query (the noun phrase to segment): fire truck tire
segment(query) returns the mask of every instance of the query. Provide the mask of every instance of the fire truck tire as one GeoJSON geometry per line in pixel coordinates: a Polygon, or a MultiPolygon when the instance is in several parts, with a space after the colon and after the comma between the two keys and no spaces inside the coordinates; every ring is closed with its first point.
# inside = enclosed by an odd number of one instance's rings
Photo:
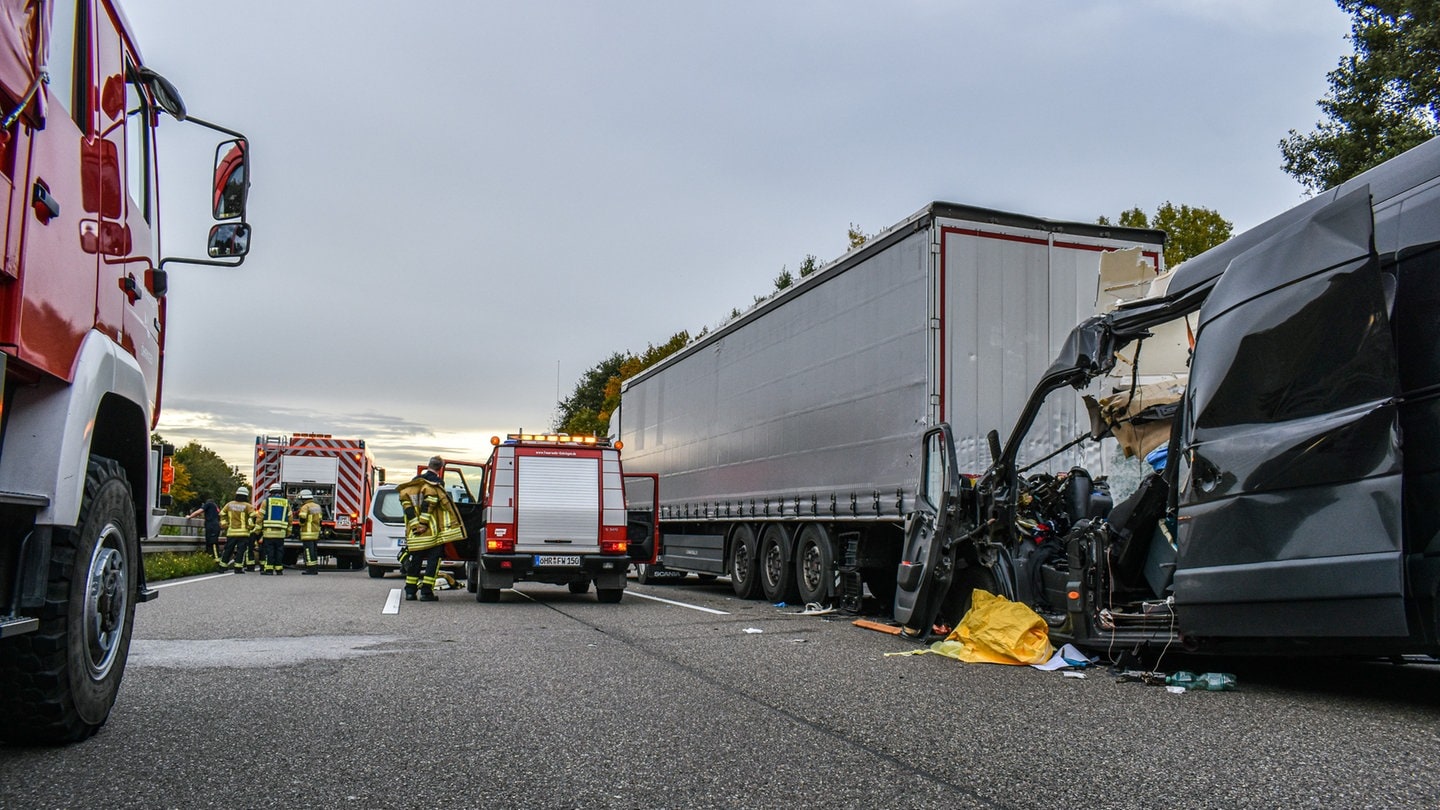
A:
{"type": "Polygon", "coordinates": [[[375,579],[383,578],[386,572],[386,569],[375,565],[369,565],[367,569],[370,578],[375,579]]]}
{"type": "Polygon", "coordinates": [[[782,524],[769,524],[762,532],[759,545],[759,568],[761,585],[765,598],[772,603],[795,603],[798,599],[794,563],[791,559],[789,529],[782,524]]]}
{"type": "Polygon", "coordinates": [[[283,551],[283,555],[282,560],[285,567],[294,567],[299,558],[299,550],[288,548],[283,551]]]}
{"type": "Polygon", "coordinates": [[[465,577],[467,591],[473,594],[477,592],[478,586],[478,573],[477,575],[478,564],[468,561],[465,565],[465,577]]]}
{"type": "Polygon", "coordinates": [[[828,603],[833,596],[837,573],[833,564],[834,551],[829,533],[822,525],[808,524],[801,531],[797,542],[796,573],[799,600],[802,604],[817,603],[828,603]]]}
{"type": "Polygon", "coordinates": [[[568,583],[568,589],[571,594],[580,595],[588,592],[591,582],[587,579],[573,581],[568,583]]]}
{"type": "Polygon", "coordinates": [[[654,575],[654,566],[644,563],[638,563],[633,566],[638,584],[652,584],[657,581],[654,575]]]}
{"type": "Polygon", "coordinates": [[[753,529],[747,524],[737,524],[732,535],[729,568],[732,589],[736,596],[742,599],[756,599],[760,594],[757,545],[753,529]]]}
{"type": "Polygon", "coordinates": [[[605,588],[596,590],[597,601],[601,603],[621,603],[624,591],[623,588],[605,588]]]}
{"type": "Polygon", "coordinates": [[[134,503],[125,472],[117,462],[95,456],[88,465],[82,504],[76,529],[56,529],[52,537],[49,579],[38,630],[4,642],[8,649],[0,662],[0,739],[13,744],[55,744],[76,742],[90,737],[106,722],[124,673],[132,631],[140,561],[134,503]]]}
{"type": "Polygon", "coordinates": [[[478,587],[476,595],[477,602],[486,603],[495,603],[499,602],[500,596],[500,589],[496,588],[490,588],[478,587]]]}

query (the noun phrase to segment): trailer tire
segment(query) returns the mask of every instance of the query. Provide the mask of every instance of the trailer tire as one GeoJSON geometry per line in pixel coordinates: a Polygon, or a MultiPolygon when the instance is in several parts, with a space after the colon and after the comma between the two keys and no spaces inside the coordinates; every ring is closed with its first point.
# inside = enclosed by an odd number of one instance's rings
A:
{"type": "Polygon", "coordinates": [[[820,524],[806,524],[798,536],[795,564],[795,576],[800,602],[804,604],[817,603],[828,604],[834,595],[837,572],[834,566],[834,547],[829,532],[820,524]]]}
{"type": "Polygon", "coordinates": [[[732,532],[729,568],[732,589],[736,596],[742,599],[753,599],[760,595],[758,556],[754,531],[748,524],[737,524],[732,532]]]}
{"type": "Polygon", "coordinates": [[[568,589],[571,594],[582,595],[588,593],[591,582],[587,579],[572,581],[567,584],[568,589]]]}
{"type": "Polygon", "coordinates": [[[623,588],[607,588],[601,589],[597,588],[596,595],[598,602],[614,604],[622,601],[624,590],[623,588]]]}
{"type": "Polygon", "coordinates": [[[83,499],[75,529],[54,529],[47,588],[37,631],[6,641],[0,663],[0,741],[23,744],[58,744],[78,742],[92,736],[107,720],[124,673],[132,631],[141,564],[132,491],[123,468],[115,461],[93,456],[87,467],[83,499]]]}
{"type": "Polygon", "coordinates": [[[759,566],[761,585],[765,598],[772,603],[792,603],[798,601],[799,595],[796,583],[795,565],[791,557],[791,533],[784,524],[771,523],[762,530],[759,546],[759,566]]]}
{"type": "Polygon", "coordinates": [[[499,602],[500,594],[500,589],[496,588],[492,588],[478,587],[476,594],[476,601],[482,603],[495,603],[499,602]]]}

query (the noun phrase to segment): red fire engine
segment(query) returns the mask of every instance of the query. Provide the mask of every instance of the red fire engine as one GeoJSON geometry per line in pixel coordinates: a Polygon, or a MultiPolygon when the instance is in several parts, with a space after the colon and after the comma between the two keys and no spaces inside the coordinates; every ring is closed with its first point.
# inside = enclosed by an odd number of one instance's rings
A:
{"type": "MultiPolygon", "coordinates": [[[[339,567],[363,568],[366,522],[377,481],[377,469],[363,439],[336,439],[329,434],[297,433],[290,436],[257,436],[253,482],[257,499],[274,484],[280,484],[284,495],[299,506],[301,491],[309,490],[324,511],[319,547],[322,553],[334,556],[339,567]]],[[[292,537],[286,540],[285,563],[294,564],[301,547],[298,539],[292,537]]]]}
{"type": "Polygon", "coordinates": [[[158,419],[169,262],[235,266],[249,249],[250,227],[245,221],[248,147],[242,134],[189,116],[175,86],[146,66],[116,0],[0,1],[0,165],[0,251],[0,403],[0,740],[24,743],[71,742],[90,736],[107,720],[125,669],[136,602],[149,601],[139,541],[158,532],[170,481],[169,448],[151,448],[149,436],[158,419]],[[163,113],[227,135],[216,151],[213,219],[207,260],[162,256],[158,222],[157,130],[163,113]]]}
{"type": "Polygon", "coordinates": [[[598,601],[614,603],[622,600],[628,568],[633,563],[654,563],[656,550],[658,489],[657,475],[624,475],[620,460],[620,444],[605,439],[557,434],[509,434],[504,441],[492,439],[494,448],[484,472],[484,536],[467,568],[467,584],[482,602],[498,602],[502,590],[521,580],[567,585],[572,594],[585,594],[593,581],[598,601]]]}

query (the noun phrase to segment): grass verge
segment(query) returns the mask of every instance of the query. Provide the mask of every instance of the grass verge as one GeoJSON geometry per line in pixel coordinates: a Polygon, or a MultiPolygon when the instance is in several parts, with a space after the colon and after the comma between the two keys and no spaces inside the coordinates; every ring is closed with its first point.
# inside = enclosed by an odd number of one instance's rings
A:
{"type": "Polygon", "coordinates": [[[181,577],[216,572],[217,568],[214,558],[204,551],[182,553],[172,552],[157,552],[144,555],[145,577],[147,582],[154,582],[181,577]]]}

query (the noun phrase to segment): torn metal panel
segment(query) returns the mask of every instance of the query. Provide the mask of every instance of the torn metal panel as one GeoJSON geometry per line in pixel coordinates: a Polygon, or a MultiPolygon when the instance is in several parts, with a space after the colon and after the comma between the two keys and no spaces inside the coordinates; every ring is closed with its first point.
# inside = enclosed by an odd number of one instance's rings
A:
{"type": "Polygon", "coordinates": [[[1373,636],[1405,634],[1401,556],[1401,457],[1399,437],[1397,365],[1379,259],[1375,251],[1369,189],[1362,187],[1286,228],[1233,260],[1201,309],[1181,463],[1176,604],[1183,607],[1188,632],[1236,636],[1332,636],[1356,610],[1365,612],[1373,636]],[[1371,555],[1362,579],[1347,561],[1352,555],[1371,555]],[[1277,603],[1308,603],[1303,614],[1277,603]]]}

